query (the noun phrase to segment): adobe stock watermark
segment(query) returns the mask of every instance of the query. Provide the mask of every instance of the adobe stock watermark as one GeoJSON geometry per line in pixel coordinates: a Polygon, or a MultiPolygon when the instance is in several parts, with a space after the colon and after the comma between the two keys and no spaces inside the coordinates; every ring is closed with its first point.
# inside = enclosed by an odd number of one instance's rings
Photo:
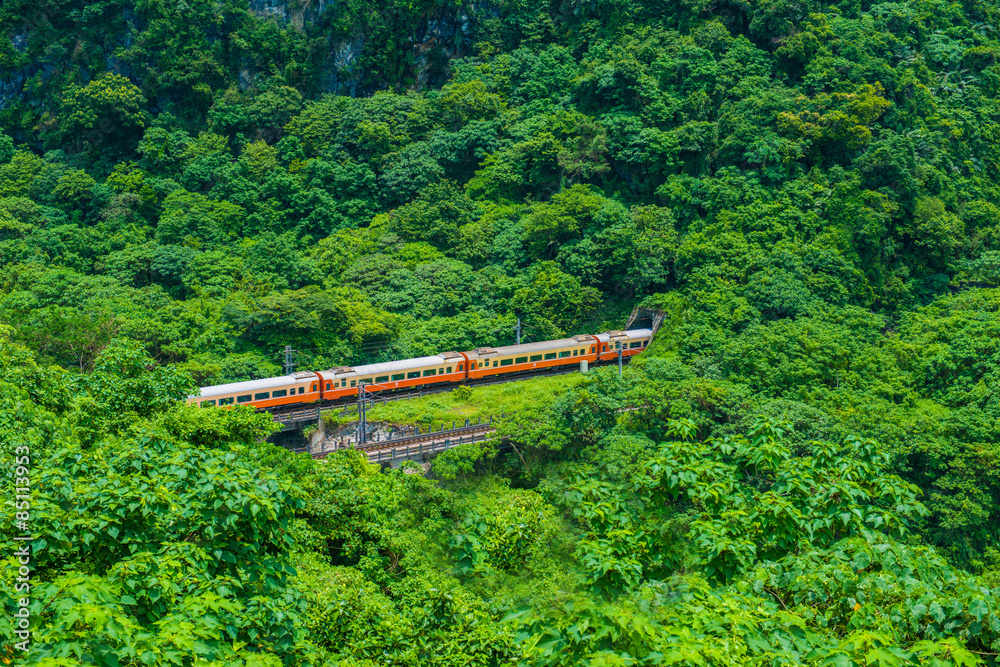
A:
{"type": "Polygon", "coordinates": [[[31,519],[30,448],[26,446],[17,446],[14,453],[15,505],[14,525],[17,532],[14,537],[16,549],[13,554],[19,564],[15,583],[15,605],[12,622],[17,640],[14,646],[16,651],[26,654],[30,646],[30,610],[31,536],[30,525],[31,519]]]}

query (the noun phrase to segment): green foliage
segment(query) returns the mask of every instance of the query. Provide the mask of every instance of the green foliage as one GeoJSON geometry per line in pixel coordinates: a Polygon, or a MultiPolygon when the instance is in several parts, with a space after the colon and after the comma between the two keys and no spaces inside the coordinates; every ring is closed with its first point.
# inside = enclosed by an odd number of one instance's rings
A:
{"type": "Polygon", "coordinates": [[[11,0],[0,5],[0,323],[0,452],[30,445],[47,514],[37,576],[37,664],[686,664],[973,664],[996,659],[995,585],[1000,579],[997,310],[1000,195],[998,13],[992,3],[657,3],[650,0],[526,4],[214,2],[62,3],[11,0]],[[511,344],[516,319],[528,341],[617,329],[638,302],[666,313],[655,342],[617,378],[616,369],[470,389],[377,407],[369,417],[398,425],[498,417],[496,438],[445,452],[432,465],[438,480],[371,468],[356,454],[339,453],[321,464],[260,444],[274,426],[248,410],[195,411],[178,405],[196,386],[277,376],[285,344],[298,351],[298,368],[316,369],[511,344]],[[482,481],[486,472],[537,492],[482,481]]]}
{"type": "MultiPolygon", "coordinates": [[[[191,657],[227,664],[291,664],[304,648],[302,631],[296,625],[304,604],[298,591],[289,585],[292,516],[303,505],[299,488],[260,468],[251,454],[271,428],[268,420],[249,412],[200,411],[175,402],[190,387],[189,377],[170,368],[147,368],[152,362],[132,341],[115,341],[101,354],[87,383],[69,382],[54,369],[38,366],[26,351],[5,341],[5,359],[18,360],[4,375],[0,423],[5,461],[24,458],[31,489],[31,608],[33,639],[26,660],[33,665],[61,658],[123,664],[190,664],[191,657]],[[38,401],[11,382],[35,386],[44,400],[38,401]]],[[[0,585],[7,606],[27,592],[15,592],[16,560],[8,559],[0,585]]],[[[11,467],[2,480],[4,494],[13,498],[16,486],[25,486],[11,467]]],[[[14,526],[17,509],[11,504],[4,509],[5,525],[14,526]]],[[[13,624],[0,627],[5,644],[13,644],[13,624]]],[[[3,540],[9,554],[16,550],[13,533],[5,531],[3,540]]]]}
{"type": "Polygon", "coordinates": [[[430,413],[432,423],[446,423],[450,426],[452,421],[463,423],[468,418],[473,424],[480,420],[485,421],[508,413],[512,419],[525,419],[530,422],[535,418],[516,417],[556,396],[560,396],[578,384],[583,379],[577,373],[557,376],[527,379],[521,382],[474,387],[457,387],[450,392],[372,406],[369,419],[402,425],[412,425],[420,422],[420,416],[430,413]]]}
{"type": "MultiPolygon", "coordinates": [[[[753,426],[748,437],[725,438],[703,450],[704,445],[676,443],[664,444],[650,463],[652,503],[675,510],[695,509],[688,536],[697,548],[706,573],[726,581],[745,571],[758,558],[770,560],[804,548],[824,546],[869,527],[902,534],[908,522],[927,512],[917,500],[918,488],[882,471],[887,461],[872,441],[846,440],[842,448],[819,442],[809,443],[810,456],[795,458],[782,442],[783,428],[763,421],[753,426]]],[[[693,431],[693,423],[684,427],[693,431]]]]}
{"type": "Polygon", "coordinates": [[[465,517],[450,542],[458,572],[466,575],[478,573],[490,568],[506,571],[513,571],[524,568],[532,558],[541,558],[543,548],[552,540],[555,527],[551,510],[538,495],[530,491],[519,491],[496,495],[493,503],[484,506],[465,517]]]}
{"type": "Polygon", "coordinates": [[[476,468],[477,463],[484,459],[488,459],[497,455],[497,449],[487,441],[461,443],[442,452],[435,457],[432,466],[435,476],[446,481],[467,478],[476,468]]]}
{"type": "Polygon", "coordinates": [[[128,135],[144,128],[147,118],[144,109],[146,102],[141,90],[125,77],[117,74],[107,74],[81,88],[70,87],[65,91],[61,106],[62,113],[59,119],[59,130],[61,137],[70,137],[77,133],[94,142],[103,141],[103,135],[128,135]]]}
{"type": "Polygon", "coordinates": [[[198,194],[179,190],[170,194],[164,202],[163,213],[156,232],[158,241],[164,245],[183,243],[197,247],[220,245],[235,238],[245,213],[242,208],[228,202],[213,202],[198,194]]]}
{"type": "Polygon", "coordinates": [[[117,338],[104,349],[94,362],[94,371],[87,379],[87,391],[94,399],[98,416],[121,429],[137,418],[147,417],[167,409],[176,401],[185,399],[195,391],[196,385],[189,375],[174,368],[155,368],[152,360],[137,342],[117,338]]]}

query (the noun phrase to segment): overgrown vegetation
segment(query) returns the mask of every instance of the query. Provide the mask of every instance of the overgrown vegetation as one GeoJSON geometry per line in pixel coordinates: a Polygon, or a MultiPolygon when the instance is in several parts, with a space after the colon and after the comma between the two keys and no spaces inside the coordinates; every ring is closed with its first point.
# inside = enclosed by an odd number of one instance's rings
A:
{"type": "Polygon", "coordinates": [[[461,386],[453,390],[401,401],[389,401],[383,404],[377,404],[367,411],[368,419],[397,425],[442,424],[456,421],[463,424],[467,418],[472,423],[483,421],[506,414],[514,414],[551,401],[578,385],[584,379],[578,372],[562,375],[525,379],[516,382],[478,386],[461,386]]]}
{"type": "MultiPolygon", "coordinates": [[[[32,449],[34,638],[28,664],[937,665],[995,664],[1000,650],[997,587],[1000,583],[1000,148],[1000,10],[989,2],[654,2],[453,4],[277,3],[271,17],[243,2],[13,2],[0,5],[0,444],[7,462],[19,446],[32,449]],[[198,385],[278,375],[283,345],[296,348],[299,367],[318,368],[511,343],[518,318],[529,341],[612,328],[639,302],[668,313],[655,343],[619,378],[613,369],[378,408],[374,417],[399,422],[464,419],[511,406],[493,441],[454,449],[435,460],[436,479],[372,468],[348,451],[319,464],[261,443],[271,423],[245,411],[192,410],[176,403],[198,385]]],[[[4,604],[16,604],[14,542],[4,529],[4,604]]],[[[14,635],[9,614],[0,619],[1,651],[14,635]]],[[[15,482],[10,465],[2,479],[8,499],[15,482]]]]}

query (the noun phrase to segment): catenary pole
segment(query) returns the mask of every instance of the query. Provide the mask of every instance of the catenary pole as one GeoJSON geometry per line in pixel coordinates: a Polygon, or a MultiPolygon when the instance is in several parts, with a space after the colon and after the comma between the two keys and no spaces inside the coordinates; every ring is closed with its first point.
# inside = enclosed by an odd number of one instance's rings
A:
{"type": "Polygon", "coordinates": [[[364,383],[359,383],[358,400],[358,411],[359,419],[357,435],[357,443],[359,447],[365,443],[366,439],[367,424],[366,417],[366,395],[364,383]]]}

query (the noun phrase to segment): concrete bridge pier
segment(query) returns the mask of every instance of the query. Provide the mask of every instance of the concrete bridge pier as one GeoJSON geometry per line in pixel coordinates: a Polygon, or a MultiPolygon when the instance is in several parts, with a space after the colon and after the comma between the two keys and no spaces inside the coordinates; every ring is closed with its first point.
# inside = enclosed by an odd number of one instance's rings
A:
{"type": "Polygon", "coordinates": [[[281,429],[268,438],[268,441],[296,452],[310,452],[323,441],[325,434],[325,423],[321,417],[320,410],[316,407],[292,413],[280,421],[276,420],[281,429]]]}

